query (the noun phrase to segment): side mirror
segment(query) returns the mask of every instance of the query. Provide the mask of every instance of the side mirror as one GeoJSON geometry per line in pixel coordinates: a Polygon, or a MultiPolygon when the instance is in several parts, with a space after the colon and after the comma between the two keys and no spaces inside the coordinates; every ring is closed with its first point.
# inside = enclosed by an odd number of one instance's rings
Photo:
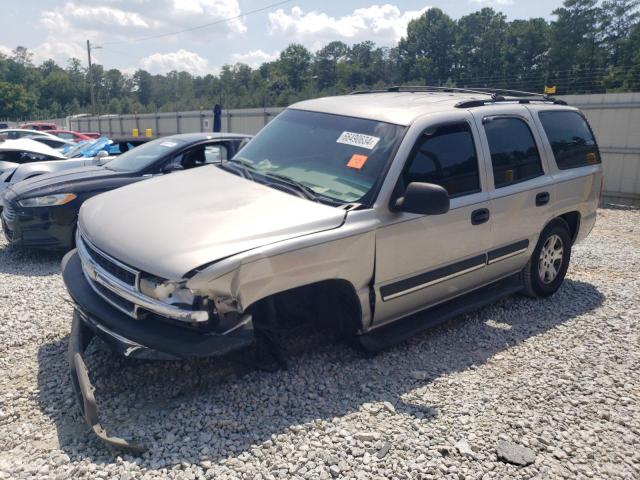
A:
{"type": "Polygon", "coordinates": [[[404,195],[396,200],[393,206],[395,210],[411,213],[426,215],[438,215],[448,213],[450,206],[449,195],[443,187],[435,184],[416,182],[412,182],[407,187],[404,195]]]}
{"type": "Polygon", "coordinates": [[[166,165],[166,166],[162,168],[162,173],[165,174],[177,171],[185,170],[183,166],[177,163],[173,163],[173,164],[166,165]]]}

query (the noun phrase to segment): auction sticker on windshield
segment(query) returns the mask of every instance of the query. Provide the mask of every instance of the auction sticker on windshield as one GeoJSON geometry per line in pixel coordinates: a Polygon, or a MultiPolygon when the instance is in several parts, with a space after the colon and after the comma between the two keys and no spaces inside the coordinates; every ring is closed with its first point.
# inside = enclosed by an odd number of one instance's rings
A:
{"type": "Polygon", "coordinates": [[[366,155],[354,154],[351,158],[347,164],[347,167],[360,170],[364,165],[366,162],[368,158],[366,155]]]}
{"type": "Polygon", "coordinates": [[[364,148],[371,150],[376,146],[380,139],[379,137],[369,136],[369,135],[344,131],[337,140],[337,144],[338,143],[364,148]]]}

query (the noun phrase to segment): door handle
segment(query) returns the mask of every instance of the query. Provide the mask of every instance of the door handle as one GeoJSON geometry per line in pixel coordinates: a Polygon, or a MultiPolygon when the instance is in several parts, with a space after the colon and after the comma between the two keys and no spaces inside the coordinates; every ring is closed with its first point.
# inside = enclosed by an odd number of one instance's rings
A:
{"type": "Polygon", "coordinates": [[[541,192],[536,195],[536,206],[542,206],[547,204],[550,200],[550,196],[549,192],[541,192]]]}
{"type": "Polygon", "coordinates": [[[490,217],[490,211],[485,208],[481,208],[483,209],[478,209],[472,212],[471,217],[471,221],[472,225],[477,225],[482,224],[488,221],[490,217]]]}

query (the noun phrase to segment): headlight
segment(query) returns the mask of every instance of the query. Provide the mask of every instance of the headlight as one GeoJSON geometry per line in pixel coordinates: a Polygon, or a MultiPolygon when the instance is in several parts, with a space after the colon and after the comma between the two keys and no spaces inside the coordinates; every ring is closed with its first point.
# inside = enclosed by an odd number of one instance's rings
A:
{"type": "Polygon", "coordinates": [[[166,281],[158,278],[149,276],[140,278],[139,285],[139,290],[144,294],[152,298],[163,301],[167,300],[170,297],[178,290],[184,288],[184,283],[166,281]]]}
{"type": "Polygon", "coordinates": [[[35,207],[56,206],[63,205],[70,202],[76,198],[76,195],[71,193],[66,193],[64,194],[59,194],[49,195],[37,197],[28,198],[18,201],[18,204],[23,207],[35,207]]]}

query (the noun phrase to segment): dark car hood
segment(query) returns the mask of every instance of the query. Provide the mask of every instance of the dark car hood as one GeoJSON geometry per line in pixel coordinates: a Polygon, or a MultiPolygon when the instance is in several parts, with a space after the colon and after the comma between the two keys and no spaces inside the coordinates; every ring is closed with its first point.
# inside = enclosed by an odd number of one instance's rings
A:
{"type": "Polygon", "coordinates": [[[131,172],[118,172],[107,169],[103,167],[91,166],[71,169],[60,172],[40,175],[33,178],[18,182],[10,187],[10,191],[18,197],[27,196],[32,196],[39,193],[46,194],[57,192],[61,192],[63,190],[75,193],[85,185],[89,184],[92,185],[104,179],[109,179],[120,176],[132,176],[131,172]]]}

